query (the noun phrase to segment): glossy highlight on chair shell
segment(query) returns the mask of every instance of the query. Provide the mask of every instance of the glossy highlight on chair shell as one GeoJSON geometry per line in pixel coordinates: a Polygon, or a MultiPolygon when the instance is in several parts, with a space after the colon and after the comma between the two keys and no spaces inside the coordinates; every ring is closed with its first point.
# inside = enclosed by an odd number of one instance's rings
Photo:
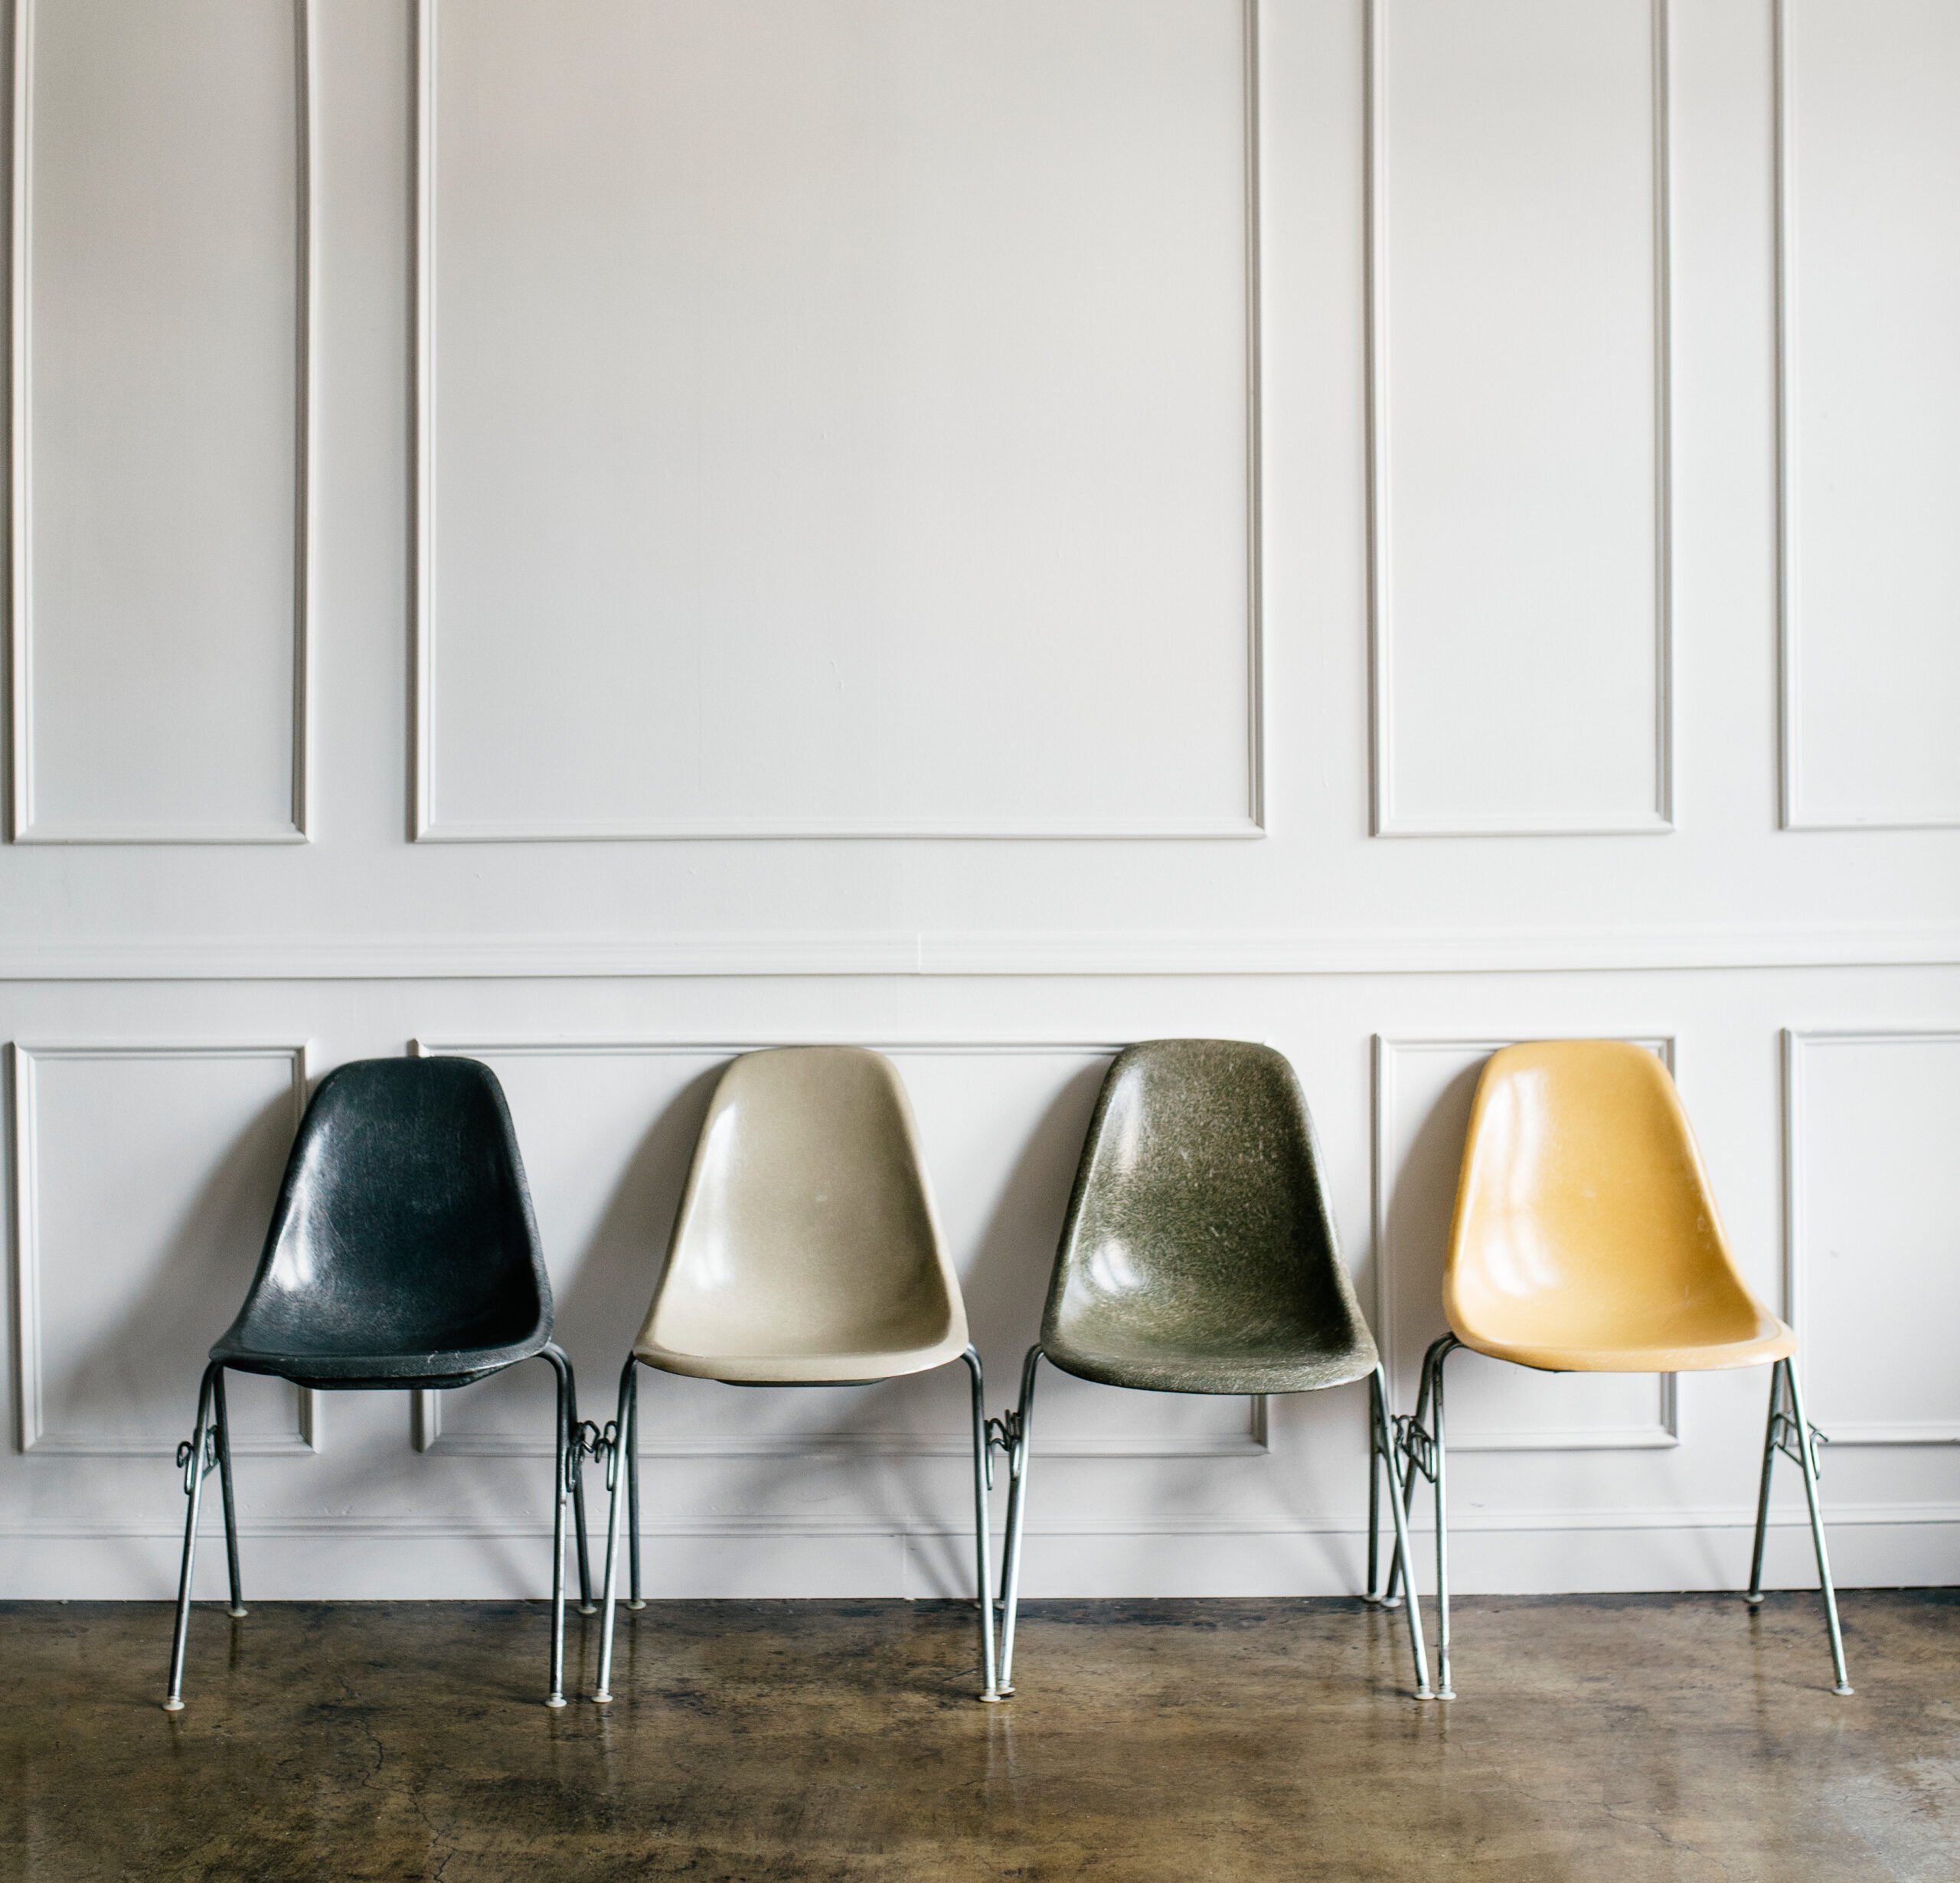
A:
{"type": "Polygon", "coordinates": [[[1639,1045],[1611,1039],[1536,1042],[1508,1047],[1491,1056],[1479,1081],[1468,1133],[1442,1287],[1446,1314],[1459,1341],[1476,1351],[1544,1370],[1666,1372],[1768,1363],[1795,1351],[1795,1334],[1753,1297],[1737,1271],[1692,1129],[1665,1065],[1639,1045]]]}

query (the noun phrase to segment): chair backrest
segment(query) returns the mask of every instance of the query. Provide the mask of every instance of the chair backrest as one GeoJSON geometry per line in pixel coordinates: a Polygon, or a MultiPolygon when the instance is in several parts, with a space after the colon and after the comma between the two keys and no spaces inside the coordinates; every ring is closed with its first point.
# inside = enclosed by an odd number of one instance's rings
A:
{"type": "Polygon", "coordinates": [[[956,1276],[941,1244],[906,1090],[891,1061],[863,1047],[813,1046],[743,1054],[724,1069],[703,1124],[670,1242],[668,1261],[641,1336],[642,1343],[694,1356],[868,1354],[965,1344],[965,1320],[956,1276]]]}
{"type": "Polygon", "coordinates": [[[1690,1321],[1708,1338],[1748,1339],[1759,1333],[1763,1313],[1736,1272],[1696,1142],[1668,1069],[1655,1054],[1625,1040],[1559,1040],[1514,1045],[1492,1055],[1478,1082],[1462,1163],[1444,1282],[1445,1309],[1458,1333],[1519,1344],[1602,1347],[1669,1342],[1690,1321]]]}
{"type": "Polygon", "coordinates": [[[1309,1114],[1290,1062],[1269,1046],[1230,1040],[1165,1039],[1132,1045],[1112,1062],[1092,1118],[1063,1229],[1044,1320],[1043,1343],[1051,1349],[1179,1340],[1196,1333],[1213,1345],[1251,1355],[1308,1345],[1374,1350],[1339,1252],[1309,1114]]]}
{"type": "Polygon", "coordinates": [[[400,1058],[350,1062],[325,1077],[306,1110],[288,1163],[258,1271],[230,1340],[259,1350],[320,1353],[397,1355],[504,1346],[550,1334],[552,1300],[522,1166],[505,1095],[492,1071],[467,1058],[400,1058]]]}

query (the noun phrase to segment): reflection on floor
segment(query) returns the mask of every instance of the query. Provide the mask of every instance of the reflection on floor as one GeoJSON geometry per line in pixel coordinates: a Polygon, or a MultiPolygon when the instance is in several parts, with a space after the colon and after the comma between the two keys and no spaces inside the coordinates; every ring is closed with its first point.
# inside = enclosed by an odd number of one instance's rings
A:
{"type": "Polygon", "coordinates": [[[1456,1701],[1414,1703],[1399,1622],[1348,1601],[1040,1602],[1025,1611],[1013,1701],[979,1706],[971,1611],[944,1603],[662,1603],[622,1619],[615,1705],[541,1705],[547,1612],[541,1604],[262,1604],[237,1624],[211,1606],[195,1615],[185,1714],[158,1709],[171,1619],[164,1605],[14,1604],[1,1607],[0,1878],[433,1880],[450,1883],[683,1876],[693,1880],[1093,1878],[1125,1883],[1434,1878],[1647,1883],[1647,1879],[1919,1880],[1960,1877],[1960,1591],[1851,1592],[1844,1603],[1855,1698],[1834,1698],[1815,1597],[1775,1594],[1754,1615],[1733,1596],[1465,1599],[1457,1608],[1456,1701]]]}

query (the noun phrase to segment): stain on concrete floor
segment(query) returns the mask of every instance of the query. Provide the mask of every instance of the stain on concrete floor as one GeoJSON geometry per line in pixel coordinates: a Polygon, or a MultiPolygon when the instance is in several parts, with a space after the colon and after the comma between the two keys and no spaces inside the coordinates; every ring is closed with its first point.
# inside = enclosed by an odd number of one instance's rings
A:
{"type": "MultiPolygon", "coordinates": [[[[1754,1615],[1733,1596],[1465,1599],[1457,1607],[1455,1702],[1414,1703],[1400,1622],[1351,1601],[1238,1601],[1031,1604],[1024,1610],[1013,1701],[978,1705],[972,1611],[950,1603],[662,1603],[622,1620],[613,1706],[541,1705],[547,1611],[529,1604],[264,1604],[239,1623],[206,1605],[194,1617],[184,1714],[159,1710],[171,1614],[164,1604],[0,1604],[0,1878],[61,1883],[74,1879],[430,1880],[458,1883],[684,1878],[695,1883],[1018,1878],[1027,1883],[1225,1883],[1447,1878],[1536,1883],[1953,1881],[1960,1866],[1960,1591],[1850,1592],[1844,1602],[1855,1697],[1834,1697],[1816,1597],[1775,1594],[1754,1615]]],[[[571,1659],[590,1670],[597,1624],[572,1618],[571,1659]]]]}

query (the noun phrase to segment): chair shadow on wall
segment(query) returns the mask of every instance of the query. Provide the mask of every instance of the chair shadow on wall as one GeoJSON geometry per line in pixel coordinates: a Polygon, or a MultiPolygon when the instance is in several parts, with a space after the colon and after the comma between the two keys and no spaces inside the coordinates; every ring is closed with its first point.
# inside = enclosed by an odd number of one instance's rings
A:
{"type": "MultiPolygon", "coordinates": [[[[131,1500],[142,1512],[161,1513],[160,1535],[178,1538],[183,1522],[182,1473],[169,1460],[193,1424],[199,1383],[209,1350],[239,1310],[256,1269],[292,1141],[292,1099],[284,1094],[268,1101],[224,1149],[170,1233],[160,1259],[116,1324],[64,1367],[60,1382],[43,1378],[44,1403],[116,1402],[134,1375],[137,1388],[132,1428],[104,1436],[101,1455],[142,1460],[142,1490],[131,1500]]],[[[267,1380],[234,1395],[232,1414],[241,1523],[253,1508],[255,1453],[250,1441],[299,1434],[299,1389],[267,1380]],[[259,1386],[291,1395],[291,1423],[268,1430],[253,1403],[259,1386]]],[[[102,1539],[137,1583],[155,1567],[144,1547],[151,1536],[122,1535],[102,1539]]],[[[223,1578],[222,1553],[211,1558],[206,1574],[223,1578]]]]}

